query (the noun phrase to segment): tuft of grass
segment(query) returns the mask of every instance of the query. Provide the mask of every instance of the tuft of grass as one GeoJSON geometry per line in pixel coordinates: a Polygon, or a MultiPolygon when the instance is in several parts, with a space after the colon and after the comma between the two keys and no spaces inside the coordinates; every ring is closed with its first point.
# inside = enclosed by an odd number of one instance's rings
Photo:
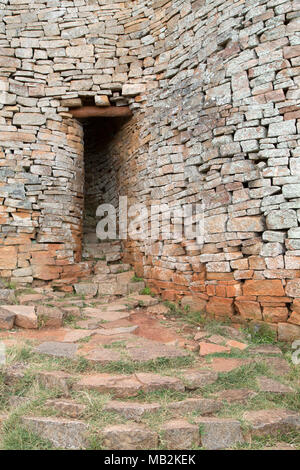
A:
{"type": "Polygon", "coordinates": [[[76,325],[78,320],[82,320],[82,318],[78,318],[77,316],[73,315],[68,315],[63,321],[63,325],[66,326],[76,328],[76,325]]]}
{"type": "Polygon", "coordinates": [[[174,317],[181,317],[183,316],[183,312],[181,308],[176,304],[169,301],[164,301],[163,303],[169,310],[169,312],[165,316],[170,315],[174,317]]]}
{"type": "Polygon", "coordinates": [[[237,444],[234,448],[234,450],[264,450],[267,448],[275,447],[278,443],[283,444],[288,444],[292,446],[294,450],[300,450],[300,437],[299,432],[292,431],[285,433],[279,432],[274,435],[260,436],[252,436],[251,441],[237,444]]]}
{"type": "Polygon", "coordinates": [[[244,330],[247,336],[248,334],[251,339],[252,344],[273,344],[277,342],[276,339],[276,333],[272,330],[271,330],[269,326],[264,324],[260,324],[262,325],[258,325],[250,326],[244,330]]]}
{"type": "Polygon", "coordinates": [[[139,276],[134,275],[131,280],[131,282],[139,282],[143,281],[143,278],[137,277],[139,276]]]}
{"type": "Polygon", "coordinates": [[[126,342],[122,341],[116,341],[109,344],[105,344],[103,347],[106,349],[112,349],[121,350],[125,348],[126,346],[126,342]]]}
{"type": "Polygon", "coordinates": [[[155,297],[155,295],[151,290],[149,287],[146,287],[140,291],[140,294],[143,295],[148,295],[152,297],[155,297]]]}
{"type": "Polygon", "coordinates": [[[215,392],[227,389],[249,388],[257,391],[256,377],[260,375],[269,375],[269,369],[267,365],[263,363],[258,363],[254,362],[240,367],[229,372],[219,373],[219,377],[215,383],[204,388],[202,392],[215,392]]]}
{"type": "Polygon", "coordinates": [[[3,282],[5,286],[7,289],[16,290],[17,288],[17,284],[14,282],[6,280],[3,280],[3,282]]]}
{"type": "Polygon", "coordinates": [[[4,435],[2,445],[4,450],[52,450],[53,448],[52,444],[50,441],[43,439],[39,436],[32,432],[27,430],[22,426],[19,423],[14,425],[8,425],[4,424],[4,435]]]}

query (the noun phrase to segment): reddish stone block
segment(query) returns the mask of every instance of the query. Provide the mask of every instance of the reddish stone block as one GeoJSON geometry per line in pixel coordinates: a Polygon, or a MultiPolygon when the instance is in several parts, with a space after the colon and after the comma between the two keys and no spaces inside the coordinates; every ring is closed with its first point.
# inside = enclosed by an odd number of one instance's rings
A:
{"type": "Polygon", "coordinates": [[[62,267],[43,265],[38,265],[33,267],[33,274],[34,278],[35,278],[43,280],[51,280],[58,279],[62,271],[62,267]]]}
{"type": "Polygon", "coordinates": [[[251,301],[237,301],[236,300],[235,305],[238,311],[242,318],[247,319],[253,319],[262,320],[262,316],[261,309],[259,302],[251,301]]]}
{"type": "Polygon", "coordinates": [[[212,272],[208,272],[206,276],[207,276],[207,280],[228,281],[234,281],[235,279],[233,273],[222,273],[212,272]]]}
{"type": "Polygon", "coordinates": [[[225,286],[217,285],[216,288],[216,296],[221,297],[226,297],[226,288],[225,286]]]}
{"type": "Polygon", "coordinates": [[[156,267],[151,269],[151,277],[154,279],[165,281],[171,281],[174,273],[175,272],[169,269],[164,269],[156,267]]]}
{"type": "Polygon", "coordinates": [[[293,324],[298,325],[300,326],[300,312],[293,311],[289,319],[288,318],[288,322],[293,324]]]}
{"type": "Polygon", "coordinates": [[[200,349],[200,353],[199,351],[200,356],[205,356],[210,354],[221,353],[229,353],[231,350],[231,348],[215,344],[203,342],[201,342],[199,343],[200,349]]]}
{"type": "Polygon", "coordinates": [[[212,297],[209,301],[206,308],[207,313],[212,315],[221,317],[234,315],[233,299],[231,298],[217,297],[212,297]]]}
{"type": "Polygon", "coordinates": [[[264,307],[263,310],[263,318],[265,321],[273,323],[286,322],[288,318],[288,309],[285,307],[264,307]]]}
{"type": "Polygon", "coordinates": [[[216,286],[214,285],[208,285],[206,288],[207,295],[210,296],[214,296],[216,292],[216,286]]]}
{"type": "Polygon", "coordinates": [[[226,297],[236,297],[241,295],[242,294],[242,290],[241,285],[239,282],[238,284],[227,286],[226,287],[226,297]]]}
{"type": "Polygon", "coordinates": [[[17,248],[13,246],[4,246],[0,247],[0,269],[4,269],[7,270],[11,269],[15,269],[17,264],[17,248]]]}
{"type": "MultiPolygon", "coordinates": [[[[263,295],[280,296],[284,296],[284,291],[283,286],[281,280],[246,280],[243,289],[243,295],[263,295]]],[[[299,281],[299,291],[300,289],[300,279],[299,281]]]]}
{"type": "Polygon", "coordinates": [[[294,299],[292,306],[292,309],[298,313],[300,313],[300,299],[294,299]]]}
{"type": "MultiPolygon", "coordinates": [[[[292,301],[293,300],[289,297],[284,296],[284,297],[265,296],[258,296],[258,299],[256,299],[260,302],[269,303],[291,303],[292,301]]],[[[296,301],[295,299],[294,303],[296,301]]]]}

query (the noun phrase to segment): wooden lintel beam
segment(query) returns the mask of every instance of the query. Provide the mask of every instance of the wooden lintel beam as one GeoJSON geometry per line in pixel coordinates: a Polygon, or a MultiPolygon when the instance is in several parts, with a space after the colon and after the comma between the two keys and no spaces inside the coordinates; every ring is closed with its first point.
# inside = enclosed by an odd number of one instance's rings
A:
{"type": "Polygon", "coordinates": [[[128,106],[122,106],[118,107],[114,106],[103,107],[91,106],[85,106],[81,107],[75,108],[69,110],[69,114],[70,112],[74,118],[80,118],[101,117],[132,117],[132,112],[128,106]]]}

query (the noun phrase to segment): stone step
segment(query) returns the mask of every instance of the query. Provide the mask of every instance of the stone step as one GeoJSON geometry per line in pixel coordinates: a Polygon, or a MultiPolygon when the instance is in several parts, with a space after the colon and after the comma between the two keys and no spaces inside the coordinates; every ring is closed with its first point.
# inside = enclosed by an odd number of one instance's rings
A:
{"type": "Polygon", "coordinates": [[[50,417],[23,417],[21,421],[23,426],[30,431],[51,442],[54,447],[65,449],[83,449],[87,447],[88,428],[88,424],[81,421],[50,417]]]}
{"type": "Polygon", "coordinates": [[[5,329],[12,329],[13,327],[17,327],[25,329],[35,329],[43,327],[52,328],[59,328],[63,325],[63,321],[66,316],[60,309],[41,305],[37,306],[19,305],[0,305],[0,328],[5,329]]]}
{"type": "Polygon", "coordinates": [[[215,450],[228,449],[234,447],[236,444],[245,442],[240,422],[237,420],[230,418],[202,417],[195,417],[194,422],[199,426],[200,434],[200,445],[207,450],[215,450]]]}
{"type": "Polygon", "coordinates": [[[165,390],[184,391],[185,389],[184,385],[180,380],[175,377],[167,376],[151,373],[138,373],[131,375],[112,375],[105,373],[100,373],[83,376],[74,384],[74,390],[94,390],[100,393],[112,394],[115,398],[126,398],[138,396],[138,393],[143,391],[146,393],[158,390],[165,390]]]}
{"type": "Polygon", "coordinates": [[[61,416],[67,416],[71,418],[77,418],[75,419],[82,417],[82,416],[86,410],[87,406],[83,404],[74,402],[73,400],[67,399],[50,399],[46,401],[45,405],[50,408],[54,410],[61,416]]]}
{"type": "Polygon", "coordinates": [[[219,411],[222,407],[222,401],[220,400],[205,398],[188,398],[188,399],[176,402],[172,402],[166,405],[166,409],[170,412],[176,416],[183,416],[195,412],[199,413],[202,415],[210,415],[215,413],[219,411]]]}
{"type": "Polygon", "coordinates": [[[175,420],[171,420],[161,426],[160,431],[160,440],[162,445],[165,449],[172,450],[187,450],[191,449],[195,446],[199,446],[200,443],[199,428],[197,425],[191,424],[185,420],[181,419],[177,419],[175,420]]]}
{"type": "Polygon", "coordinates": [[[80,295],[83,295],[90,298],[98,295],[98,297],[105,296],[114,296],[116,295],[125,296],[129,294],[136,295],[145,287],[144,281],[134,281],[134,271],[128,271],[115,274],[98,274],[86,279],[83,281],[74,284],[75,292],[80,295]]]}
{"type": "Polygon", "coordinates": [[[267,409],[263,410],[253,411],[248,411],[244,413],[243,418],[249,427],[250,431],[250,435],[258,436],[271,435],[276,435],[280,433],[285,433],[292,430],[299,432],[300,428],[300,414],[296,412],[288,410],[280,409],[267,409]]]}
{"type": "Polygon", "coordinates": [[[132,423],[120,424],[108,426],[102,430],[101,435],[104,449],[115,450],[139,450],[148,449],[150,450],[158,448],[158,433],[151,430],[142,424],[132,423]]]}
{"type": "Polygon", "coordinates": [[[117,398],[127,398],[137,396],[140,390],[142,390],[142,384],[138,382],[134,376],[118,375],[114,376],[109,374],[93,374],[84,376],[74,385],[74,389],[81,391],[90,390],[94,390],[100,393],[111,394],[117,398]]]}
{"type": "Polygon", "coordinates": [[[276,380],[272,379],[271,378],[262,376],[257,378],[258,386],[260,391],[263,392],[270,394],[280,395],[284,395],[293,393],[297,393],[296,392],[293,388],[282,383],[276,380]]]}
{"type": "MultiPolygon", "coordinates": [[[[183,418],[174,418],[161,424],[157,430],[153,431],[140,422],[147,413],[160,412],[162,406],[157,403],[143,403],[111,401],[104,405],[104,410],[118,414],[129,421],[125,424],[116,424],[107,426],[99,432],[99,442],[101,441],[104,449],[111,450],[151,450],[160,447],[170,450],[188,450],[198,446],[208,450],[233,449],[236,445],[244,443],[248,436],[243,434],[241,424],[238,420],[230,418],[210,417],[205,416],[195,417],[190,422],[183,418]]],[[[50,441],[54,447],[69,449],[83,449],[87,446],[89,425],[80,420],[52,417],[25,417],[21,419],[23,427],[50,441]]],[[[246,412],[243,417],[251,430],[251,435],[274,435],[292,430],[300,430],[300,415],[295,412],[279,409],[246,412]]],[[[85,405],[77,404],[70,400],[61,399],[47,400],[46,405],[55,409],[60,413],[76,417],[80,416],[85,410],[85,405]]],[[[178,402],[177,412],[184,403],[204,399],[199,398],[178,402]]],[[[199,408],[193,409],[188,408],[184,412],[201,411],[199,408]]],[[[184,411],[181,407],[181,417],[184,411]]]]}
{"type": "Polygon", "coordinates": [[[105,404],[103,409],[106,411],[115,413],[129,420],[132,420],[137,422],[141,420],[144,416],[146,414],[155,412],[159,412],[161,409],[161,405],[158,403],[143,403],[135,402],[127,401],[129,402],[115,401],[110,401],[105,404]]]}

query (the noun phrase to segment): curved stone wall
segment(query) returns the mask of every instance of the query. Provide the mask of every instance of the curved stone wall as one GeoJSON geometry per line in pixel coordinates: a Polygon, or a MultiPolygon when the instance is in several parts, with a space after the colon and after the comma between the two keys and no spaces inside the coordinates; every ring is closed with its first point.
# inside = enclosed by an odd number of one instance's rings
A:
{"type": "MultiPolygon", "coordinates": [[[[135,202],[166,203],[175,208],[182,204],[204,201],[205,207],[205,239],[202,247],[186,240],[178,244],[162,240],[155,243],[127,241],[125,255],[147,279],[150,286],[169,300],[184,298],[183,303],[221,317],[228,316],[238,322],[244,320],[266,321],[279,330],[280,338],[300,334],[300,256],[299,95],[299,3],[290,0],[212,1],[208,0],[136,1],[123,3],[108,1],[40,1],[33,4],[12,0],[0,2],[3,20],[0,49],[1,99],[1,163],[0,212],[1,220],[0,271],[2,276],[39,277],[31,272],[34,254],[43,246],[45,260],[50,250],[57,249],[52,279],[64,276],[65,270],[79,270],[72,266],[77,260],[82,205],[81,196],[82,135],[80,125],[70,117],[69,108],[87,103],[129,105],[137,118],[139,137],[132,168],[135,185],[132,197],[135,202]],[[61,214],[55,190],[62,190],[74,203],[73,213],[61,214]],[[55,227],[55,210],[62,225],[55,227]],[[4,263],[9,255],[11,266],[4,263]],[[78,176],[78,183],[73,178],[74,171],[78,176]],[[60,165],[53,165],[59,157],[60,165]]],[[[112,145],[122,150],[118,137],[112,145]]]]}

